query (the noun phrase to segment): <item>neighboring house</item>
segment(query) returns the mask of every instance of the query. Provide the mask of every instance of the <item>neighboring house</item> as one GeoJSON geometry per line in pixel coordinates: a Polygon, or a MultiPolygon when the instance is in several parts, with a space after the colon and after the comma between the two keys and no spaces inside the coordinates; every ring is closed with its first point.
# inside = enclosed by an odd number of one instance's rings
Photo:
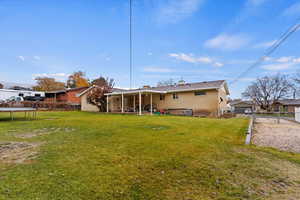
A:
{"type": "Polygon", "coordinates": [[[45,97],[45,93],[43,92],[36,91],[24,90],[18,90],[4,89],[0,89],[0,100],[5,100],[9,99],[13,97],[27,97],[31,96],[30,97],[34,96],[39,97],[45,97]]]}
{"type": "MultiPolygon", "coordinates": [[[[300,99],[285,99],[283,100],[279,100],[273,103],[270,112],[286,112],[291,113],[295,112],[295,108],[298,107],[300,107],[300,99]]],[[[237,100],[232,100],[230,103],[231,108],[232,112],[240,114],[245,113],[246,110],[251,110],[251,112],[255,112],[253,111],[260,112],[266,112],[266,110],[261,109],[259,106],[254,104],[253,101],[237,100]]]]}
{"type": "MultiPolygon", "coordinates": [[[[89,103],[88,100],[88,95],[91,90],[97,86],[92,86],[90,87],[78,94],[77,93],[77,97],[81,99],[81,109],[82,111],[95,112],[99,112],[99,108],[95,105],[89,103]]],[[[114,88],[113,87],[112,92],[115,92],[126,91],[118,88],[114,88]]]]}
{"type": "Polygon", "coordinates": [[[282,112],[286,112],[291,113],[295,112],[295,107],[300,107],[300,99],[283,99],[285,100],[280,100],[274,103],[273,106],[273,111],[278,112],[278,111],[282,112]]]}
{"type": "MultiPolygon", "coordinates": [[[[209,81],[194,83],[184,83],[182,81],[175,85],[156,87],[144,86],[143,88],[128,90],[116,90],[106,94],[108,101],[107,108],[107,112],[136,112],[141,115],[144,112],[149,112],[151,113],[156,111],[174,113],[178,114],[191,113],[195,115],[218,116],[222,114],[224,110],[228,109],[227,105],[229,92],[226,81],[222,80],[216,81],[209,81]]],[[[86,99],[86,95],[81,94],[82,110],[87,111],[91,111],[88,107],[90,108],[86,99]]]]}
{"type": "Polygon", "coordinates": [[[45,93],[46,98],[45,101],[52,102],[60,102],[67,103],[73,105],[80,105],[81,103],[80,96],[79,98],[78,95],[76,95],[89,88],[87,87],[81,87],[79,88],[74,88],[61,90],[55,91],[49,91],[45,93]]]}
{"type": "Polygon", "coordinates": [[[229,102],[231,109],[231,111],[238,114],[242,114],[246,113],[250,111],[251,112],[256,111],[256,107],[254,103],[252,102],[254,101],[238,100],[233,100],[229,102]]]}

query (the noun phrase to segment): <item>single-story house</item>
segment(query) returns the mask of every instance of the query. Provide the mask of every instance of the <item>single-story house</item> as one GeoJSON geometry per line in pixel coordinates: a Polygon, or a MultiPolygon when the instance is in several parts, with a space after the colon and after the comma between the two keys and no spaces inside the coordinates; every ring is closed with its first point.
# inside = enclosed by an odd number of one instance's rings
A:
{"type": "Polygon", "coordinates": [[[80,105],[81,103],[81,99],[76,95],[78,94],[89,88],[90,87],[82,87],[78,88],[72,88],[61,90],[53,91],[49,91],[45,92],[45,101],[52,102],[60,102],[67,103],[73,105],[80,105]]]}
{"type": "Polygon", "coordinates": [[[300,99],[282,99],[284,100],[280,100],[274,103],[273,104],[273,110],[276,112],[281,111],[279,112],[284,112],[291,113],[295,112],[295,107],[300,107],[300,99]]]}
{"type": "MultiPolygon", "coordinates": [[[[77,94],[77,97],[80,98],[81,104],[81,109],[82,111],[95,112],[99,112],[99,108],[95,105],[89,103],[88,100],[88,95],[91,90],[97,86],[92,86],[88,88],[80,93],[77,94]]],[[[117,88],[114,88],[113,87],[112,92],[116,92],[125,91],[127,90],[117,88]]]]}
{"type": "Polygon", "coordinates": [[[245,112],[250,111],[252,113],[254,111],[256,111],[256,107],[254,103],[252,102],[254,101],[240,100],[233,100],[229,102],[231,109],[231,110],[233,113],[242,114],[247,113],[245,112]]]}
{"type": "MultiPolygon", "coordinates": [[[[145,86],[141,88],[137,89],[124,90],[116,89],[109,93],[105,94],[107,98],[107,112],[120,113],[131,112],[137,112],[140,116],[142,113],[165,112],[163,113],[185,114],[214,116],[218,116],[222,114],[224,110],[228,109],[228,100],[229,90],[225,80],[220,80],[216,81],[208,81],[193,83],[186,83],[182,81],[175,85],[155,87],[145,86]]],[[[88,89],[80,94],[81,100],[81,109],[84,111],[98,111],[97,107],[88,103],[87,98],[88,89]]]]}

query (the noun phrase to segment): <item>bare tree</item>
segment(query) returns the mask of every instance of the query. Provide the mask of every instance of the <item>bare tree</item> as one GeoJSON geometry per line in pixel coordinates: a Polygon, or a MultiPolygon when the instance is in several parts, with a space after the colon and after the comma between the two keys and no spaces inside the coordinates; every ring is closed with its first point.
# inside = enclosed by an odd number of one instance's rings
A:
{"type": "Polygon", "coordinates": [[[296,75],[294,79],[297,84],[300,84],[300,70],[299,70],[296,75]]]}
{"type": "Polygon", "coordinates": [[[294,83],[294,88],[293,95],[295,99],[297,95],[300,96],[300,69],[296,74],[294,78],[293,77],[294,83]]]}
{"type": "Polygon", "coordinates": [[[106,106],[107,100],[104,94],[107,93],[111,92],[115,84],[114,79],[108,78],[100,77],[90,82],[92,83],[94,88],[90,90],[87,96],[87,98],[88,102],[98,107],[100,112],[104,112],[106,110],[106,106]]]}
{"type": "Polygon", "coordinates": [[[292,89],[292,85],[287,76],[278,74],[277,75],[271,76],[267,76],[260,78],[259,78],[246,88],[245,92],[241,95],[245,98],[253,100],[253,101],[263,109],[268,110],[270,110],[273,103],[281,99],[290,97],[291,95],[292,89]]]}

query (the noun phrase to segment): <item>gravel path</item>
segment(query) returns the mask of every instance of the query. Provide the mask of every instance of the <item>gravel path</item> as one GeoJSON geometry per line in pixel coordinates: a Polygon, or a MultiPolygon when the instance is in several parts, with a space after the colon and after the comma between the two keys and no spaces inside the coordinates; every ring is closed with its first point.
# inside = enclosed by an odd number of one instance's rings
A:
{"type": "Polygon", "coordinates": [[[254,126],[254,130],[252,139],[252,143],[259,146],[273,147],[281,150],[286,151],[300,153],[300,124],[286,120],[281,119],[279,124],[277,124],[277,119],[267,118],[256,118],[254,126]]]}

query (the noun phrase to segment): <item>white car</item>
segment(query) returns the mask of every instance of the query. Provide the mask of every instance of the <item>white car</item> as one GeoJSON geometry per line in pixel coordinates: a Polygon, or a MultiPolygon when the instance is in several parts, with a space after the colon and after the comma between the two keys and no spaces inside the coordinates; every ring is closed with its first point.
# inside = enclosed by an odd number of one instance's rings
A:
{"type": "Polygon", "coordinates": [[[250,109],[245,109],[244,113],[247,114],[252,114],[252,110],[250,109]]]}
{"type": "Polygon", "coordinates": [[[7,102],[20,102],[24,101],[23,97],[17,96],[14,96],[10,97],[10,98],[5,101],[7,102]]]}

